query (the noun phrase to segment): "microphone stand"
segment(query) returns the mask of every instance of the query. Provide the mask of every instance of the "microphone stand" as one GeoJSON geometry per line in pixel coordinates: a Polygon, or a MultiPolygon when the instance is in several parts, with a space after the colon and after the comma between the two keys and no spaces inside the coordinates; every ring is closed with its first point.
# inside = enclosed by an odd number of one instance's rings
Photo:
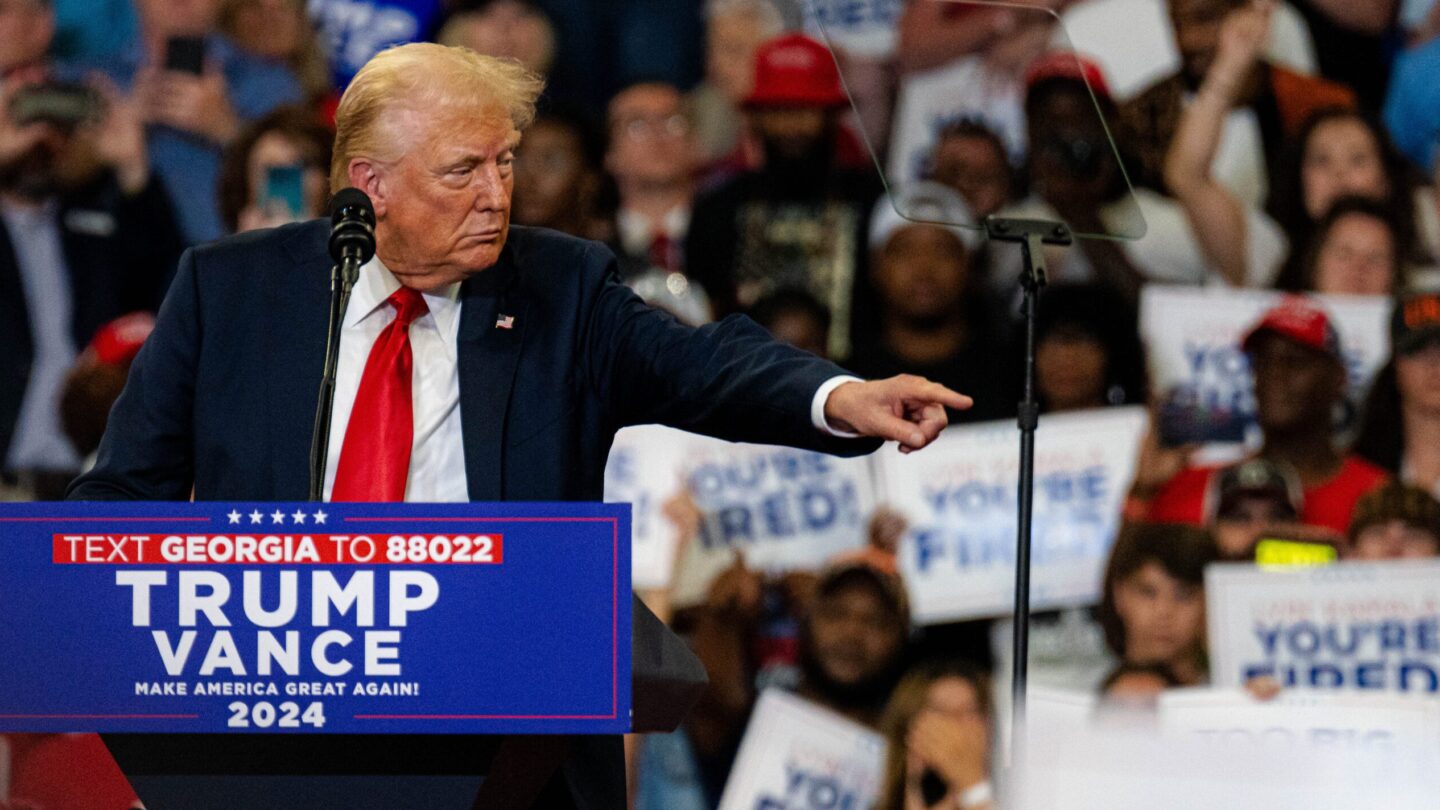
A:
{"type": "Polygon", "coordinates": [[[991,216],[985,220],[986,235],[990,241],[1019,243],[1024,265],[1021,276],[1025,324],[1024,395],[1018,410],[1018,425],[1021,435],[1019,472],[1014,614],[1012,632],[1012,689],[1010,759],[1012,767],[1017,764],[1017,754],[1023,750],[1024,712],[1028,672],[1028,628],[1030,616],[1030,560],[1033,514],[1035,433],[1039,418],[1039,405],[1035,390],[1035,329],[1039,290],[1048,282],[1044,245],[1069,246],[1073,238],[1066,225],[1053,221],[1001,218],[991,216]]]}
{"type": "Polygon", "coordinates": [[[363,256],[359,248],[348,245],[344,248],[341,262],[332,267],[332,280],[326,343],[326,354],[314,423],[310,459],[309,502],[323,501],[325,473],[327,464],[339,347],[340,330],[359,271],[363,263],[363,256]]]}

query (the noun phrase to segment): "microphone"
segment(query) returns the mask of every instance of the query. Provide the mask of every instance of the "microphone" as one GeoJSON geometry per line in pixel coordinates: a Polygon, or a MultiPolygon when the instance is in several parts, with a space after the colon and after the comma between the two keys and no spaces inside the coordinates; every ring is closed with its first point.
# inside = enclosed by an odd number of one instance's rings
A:
{"type": "Polygon", "coordinates": [[[376,252],[375,225],[375,214],[370,198],[361,190],[349,186],[335,194],[330,205],[332,227],[329,242],[329,254],[337,265],[351,264],[356,269],[370,260],[376,252]]]}

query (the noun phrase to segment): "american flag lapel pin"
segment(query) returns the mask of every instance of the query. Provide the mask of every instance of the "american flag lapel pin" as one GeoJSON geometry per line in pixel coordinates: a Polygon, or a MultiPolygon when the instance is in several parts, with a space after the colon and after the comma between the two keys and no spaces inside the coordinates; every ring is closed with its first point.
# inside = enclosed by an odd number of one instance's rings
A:
{"type": "Polygon", "coordinates": [[[514,316],[501,314],[498,318],[495,325],[497,329],[503,329],[508,330],[513,329],[515,321],[514,316]]]}

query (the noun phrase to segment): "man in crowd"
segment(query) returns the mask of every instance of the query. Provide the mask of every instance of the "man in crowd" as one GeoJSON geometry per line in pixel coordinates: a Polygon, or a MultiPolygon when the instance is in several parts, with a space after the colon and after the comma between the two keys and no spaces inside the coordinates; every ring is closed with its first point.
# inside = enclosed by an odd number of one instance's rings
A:
{"type": "Polygon", "coordinates": [[[787,674],[785,662],[761,642],[766,618],[766,584],[760,573],[746,567],[742,560],[716,578],[691,634],[692,645],[711,676],[711,687],[687,726],[708,790],[719,797],[762,683],[781,685],[818,704],[873,728],[908,662],[909,607],[898,576],[859,562],[839,562],[820,574],[810,590],[795,586],[795,574],[776,583],[789,611],[801,617],[792,661],[799,675],[787,674]]]}
{"type": "Polygon", "coordinates": [[[106,70],[116,81],[129,86],[147,130],[149,155],[173,202],[186,243],[194,244],[215,239],[225,233],[217,198],[222,151],[248,121],[260,118],[282,104],[302,102],[304,90],[290,69],[243,52],[217,31],[220,0],[136,0],[142,34],[134,47],[106,70]]]}
{"type": "MultiPolygon", "coordinates": [[[[1327,313],[1306,298],[1290,297],[1267,312],[1242,341],[1253,370],[1257,420],[1264,436],[1258,457],[1293,468],[1304,491],[1300,522],[1345,533],[1358,500],[1389,477],[1382,469],[1335,448],[1334,412],[1345,396],[1346,373],[1338,335],[1327,313]]],[[[1202,523],[1205,513],[1205,497],[1218,470],[1207,467],[1185,468],[1172,476],[1166,466],[1185,459],[1184,449],[1142,458],[1132,497],[1149,502],[1148,518],[1157,522],[1202,523]]]]}
{"type": "MultiPolygon", "coordinates": [[[[1212,170],[1217,180],[1241,200],[1253,206],[1262,206],[1281,169],[1283,148],[1313,111],[1329,107],[1354,107],[1356,98],[1351,90],[1339,84],[1296,72],[1260,59],[1245,79],[1240,103],[1227,116],[1219,160],[1212,170]]],[[[1121,129],[1116,140],[1134,152],[1140,164],[1133,169],[1139,182],[1162,190],[1162,171],[1165,157],[1179,126],[1181,112],[1189,97],[1199,90],[1216,55],[1225,18],[1243,10],[1256,0],[1171,0],[1168,8],[1181,58],[1180,70],[1150,86],[1121,107],[1121,129]]]]}
{"type": "MultiPolygon", "coordinates": [[[[868,383],[848,376],[837,366],[779,343],[748,319],[734,318],[697,331],[647,307],[617,279],[613,256],[602,246],[545,230],[509,226],[515,153],[544,83],[514,63],[431,43],[385,50],[358,73],[339,104],[331,188],[361,188],[374,203],[376,254],[361,270],[339,338],[331,444],[320,489],[328,501],[600,501],[606,460],[615,430],[630,424],[659,423],[736,441],[779,443],[838,453],[871,453],[885,436],[917,451],[934,440],[946,424],[945,407],[965,408],[969,399],[916,376],[868,383]]],[[[192,249],[182,258],[176,280],[109,422],[95,468],[71,485],[69,497],[82,500],[300,500],[310,488],[310,434],[325,354],[330,277],[329,222],[311,221],[192,249]]],[[[481,794],[505,790],[506,778],[525,780],[545,807],[623,808],[625,793],[619,737],[586,737],[568,741],[567,764],[544,786],[513,769],[488,774],[481,794]]],[[[307,740],[306,754],[315,762],[346,762],[360,742],[340,739],[322,750],[307,740]]],[[[467,745],[450,737],[436,746],[467,745]]]]}
{"type": "Polygon", "coordinates": [[[997,307],[970,268],[971,249],[979,243],[978,231],[930,223],[971,223],[971,216],[958,192],[936,183],[917,183],[876,203],[870,231],[871,272],[880,310],[880,338],[854,347],[850,363],[861,375],[882,377],[909,371],[973,393],[977,405],[964,414],[951,414],[952,420],[979,421],[1012,416],[1017,398],[1009,349],[1000,334],[1006,322],[993,316],[997,307]]]}
{"type": "Polygon", "coordinates": [[[696,165],[696,149],[691,121],[684,111],[682,94],[672,85],[647,81],[622,90],[610,103],[608,113],[609,137],[604,167],[614,179],[619,198],[616,214],[616,251],[624,278],[654,268],[668,274],[682,271],[683,247],[690,220],[696,165]]]}
{"type": "Polygon", "coordinates": [[[155,309],[181,249],[170,207],[148,160],[143,128],[135,108],[99,77],[89,84],[61,82],[44,60],[55,26],[48,0],[17,0],[0,7],[0,64],[7,76],[0,87],[0,347],[0,469],[14,486],[22,480],[35,498],[58,499],[82,461],[61,429],[58,396],[77,352],[103,324],[129,311],[155,309]]]}
{"type": "Polygon", "coordinates": [[[697,200],[685,250],[687,272],[704,286],[721,314],[747,308],[768,293],[789,286],[808,291],[832,312],[829,346],[832,357],[848,357],[852,324],[867,314],[855,311],[869,300],[854,293],[865,277],[864,244],[865,222],[880,187],[873,171],[842,170],[836,163],[841,113],[847,102],[832,55],[821,43],[795,33],[768,42],[757,52],[754,88],[746,101],[747,115],[762,147],[762,166],[744,173],[697,200]]]}

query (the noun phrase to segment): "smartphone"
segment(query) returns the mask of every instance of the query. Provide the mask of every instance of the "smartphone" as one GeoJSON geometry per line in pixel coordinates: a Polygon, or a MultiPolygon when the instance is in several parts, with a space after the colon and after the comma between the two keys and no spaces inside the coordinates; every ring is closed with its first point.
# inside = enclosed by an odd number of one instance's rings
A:
{"type": "Polygon", "coordinates": [[[204,72],[205,56],[205,41],[203,37],[187,36],[175,36],[167,39],[164,65],[165,70],[200,75],[204,72]]]}
{"type": "Polygon", "coordinates": [[[1255,560],[1258,565],[1269,567],[1291,567],[1328,565],[1337,562],[1338,552],[1334,546],[1325,543],[1307,542],[1274,538],[1264,538],[1256,545],[1255,560]]]}
{"type": "Polygon", "coordinates": [[[265,185],[261,194],[261,203],[264,210],[269,211],[283,207],[293,220],[307,217],[304,189],[304,167],[298,164],[267,167],[265,185]]]}
{"type": "Polygon", "coordinates": [[[70,129],[84,123],[92,123],[102,119],[103,100],[95,89],[82,84],[55,82],[47,82],[23,87],[12,97],[8,112],[11,120],[20,125],[41,122],[53,124],[62,128],[70,129]]]}

